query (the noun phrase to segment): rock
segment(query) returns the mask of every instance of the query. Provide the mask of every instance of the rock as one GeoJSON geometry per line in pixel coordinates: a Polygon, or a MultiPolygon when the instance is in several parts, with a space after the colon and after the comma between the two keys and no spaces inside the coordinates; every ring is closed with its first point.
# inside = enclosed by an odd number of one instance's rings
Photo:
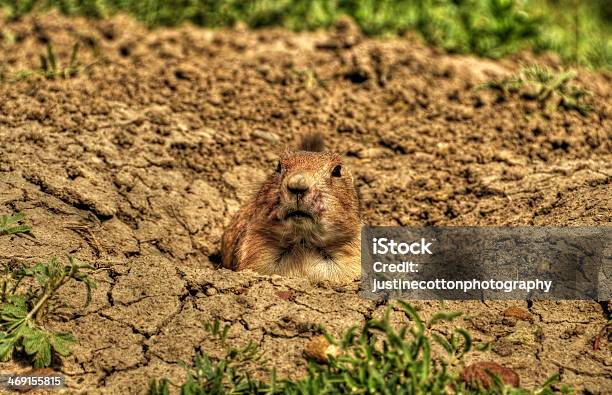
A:
{"type": "Polygon", "coordinates": [[[304,353],[307,357],[315,360],[320,363],[328,363],[330,359],[330,356],[334,358],[340,354],[340,349],[336,345],[330,344],[326,337],[322,335],[319,335],[310,340],[307,344],[304,349],[304,353]]]}
{"type": "Polygon", "coordinates": [[[497,375],[503,383],[515,387],[519,387],[520,381],[518,374],[511,369],[494,362],[478,362],[468,366],[462,371],[460,376],[463,381],[471,387],[476,388],[482,386],[487,389],[493,387],[493,380],[490,374],[497,375]]]}
{"type": "Polygon", "coordinates": [[[533,315],[523,308],[517,307],[509,307],[503,312],[503,316],[507,318],[514,318],[520,320],[527,321],[531,323],[533,322],[533,315]]]}
{"type": "Polygon", "coordinates": [[[495,152],[493,156],[493,160],[500,162],[503,162],[509,165],[516,166],[520,166],[521,164],[519,160],[517,160],[511,151],[507,150],[502,150],[495,152]]]}
{"type": "Polygon", "coordinates": [[[254,139],[260,139],[268,142],[273,144],[277,144],[280,140],[280,138],[275,134],[274,133],[258,129],[251,131],[251,137],[254,139]]]}
{"type": "Polygon", "coordinates": [[[513,354],[513,344],[505,339],[502,339],[500,340],[494,344],[493,349],[492,351],[499,355],[503,357],[507,357],[513,354]]]}
{"type": "Polygon", "coordinates": [[[282,299],[288,301],[293,301],[295,298],[295,296],[291,290],[278,290],[280,291],[275,291],[276,296],[277,296],[282,299]]]}
{"type": "Polygon", "coordinates": [[[368,158],[379,158],[390,157],[394,154],[388,150],[384,148],[378,148],[374,147],[376,148],[369,148],[363,149],[359,151],[356,153],[357,157],[361,159],[368,158]]]}
{"type": "Polygon", "coordinates": [[[530,326],[523,326],[518,328],[512,333],[506,337],[507,340],[515,344],[525,345],[534,347],[539,343],[541,335],[541,330],[536,326],[532,325],[530,326]]]}

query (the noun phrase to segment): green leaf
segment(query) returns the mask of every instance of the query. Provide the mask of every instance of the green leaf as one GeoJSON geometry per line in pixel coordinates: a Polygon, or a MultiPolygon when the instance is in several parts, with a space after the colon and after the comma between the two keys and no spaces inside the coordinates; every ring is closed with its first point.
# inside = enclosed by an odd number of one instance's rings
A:
{"type": "Polygon", "coordinates": [[[504,383],[503,382],[498,374],[488,369],[485,369],[486,374],[492,379],[493,383],[493,389],[495,389],[499,392],[502,392],[504,387],[504,383]]]}
{"type": "Polygon", "coordinates": [[[22,233],[26,233],[31,231],[31,227],[27,225],[17,225],[19,226],[12,227],[8,229],[5,230],[5,233],[10,234],[22,233]]]}
{"type": "Polygon", "coordinates": [[[31,231],[31,227],[27,225],[17,225],[13,226],[13,224],[17,224],[21,221],[25,219],[25,214],[19,213],[12,216],[0,216],[0,235],[5,234],[3,235],[22,233],[26,233],[31,231]]]}
{"type": "Polygon", "coordinates": [[[11,320],[23,318],[28,314],[28,310],[25,298],[20,296],[13,296],[15,295],[9,297],[8,303],[4,303],[0,312],[0,316],[2,317],[2,320],[11,320]]]}
{"type": "Polygon", "coordinates": [[[400,300],[398,303],[402,308],[404,311],[415,323],[417,334],[422,334],[424,330],[424,326],[423,322],[418,314],[414,308],[410,305],[400,300]]]}
{"type": "Polygon", "coordinates": [[[48,333],[38,328],[31,328],[30,333],[23,338],[24,351],[29,355],[33,355],[33,362],[34,366],[39,368],[49,366],[51,363],[52,349],[48,333]]]}
{"type": "Polygon", "coordinates": [[[434,315],[430,320],[427,325],[428,329],[434,325],[439,322],[444,321],[451,321],[458,317],[462,315],[462,313],[460,312],[439,312],[434,315]]]}
{"type": "Polygon", "coordinates": [[[456,328],[455,331],[461,335],[464,338],[463,353],[468,353],[471,349],[472,344],[472,340],[471,336],[468,331],[462,328],[456,328]]]}
{"type": "Polygon", "coordinates": [[[445,349],[448,353],[450,355],[454,354],[455,350],[453,346],[443,337],[439,335],[436,333],[431,333],[431,336],[433,340],[445,349]]]}
{"type": "MultiPolygon", "coordinates": [[[[39,55],[39,58],[41,66],[40,65],[42,71],[43,70],[45,73],[50,71],[49,66],[47,59],[43,54],[39,55]]],[[[32,74],[34,74],[33,72],[32,74]]]]}
{"type": "Polygon", "coordinates": [[[52,44],[48,42],[47,47],[47,57],[49,69],[50,72],[55,73],[57,70],[57,64],[55,55],[52,44]]]}
{"type": "Polygon", "coordinates": [[[33,358],[33,363],[34,367],[38,368],[47,367],[51,365],[52,357],[52,352],[50,343],[46,343],[40,347],[42,348],[35,354],[33,358]]]}
{"type": "Polygon", "coordinates": [[[0,332],[0,361],[6,362],[11,358],[14,348],[15,340],[13,336],[10,336],[5,333],[0,332]]]}
{"type": "Polygon", "coordinates": [[[37,353],[48,341],[47,336],[45,332],[39,329],[29,328],[26,324],[21,331],[21,335],[23,336],[23,341],[24,349],[27,354],[31,355],[37,353]]]}
{"type": "Polygon", "coordinates": [[[11,217],[8,217],[8,223],[16,223],[26,218],[24,213],[18,213],[11,217]]]}
{"type": "Polygon", "coordinates": [[[429,341],[425,338],[423,338],[423,358],[422,356],[423,361],[422,365],[423,367],[421,373],[421,382],[426,382],[428,378],[430,373],[431,359],[430,350],[430,346],[429,341]]]}
{"type": "Polygon", "coordinates": [[[95,268],[88,264],[83,264],[76,261],[72,256],[68,256],[72,266],[66,268],[63,270],[67,273],[76,281],[82,282],[86,287],[87,294],[86,295],[86,301],[85,306],[87,306],[91,303],[92,299],[92,291],[97,288],[97,286],[87,273],[80,271],[83,269],[93,269],[95,268]]]}
{"type": "Polygon", "coordinates": [[[42,263],[38,263],[29,269],[28,268],[28,273],[35,278],[38,284],[44,289],[49,280],[49,271],[47,265],[42,263]]]}
{"type": "Polygon", "coordinates": [[[76,343],[76,338],[70,333],[64,332],[59,333],[55,333],[51,334],[50,339],[51,344],[53,347],[54,351],[63,356],[67,356],[71,353],[70,349],[70,345],[76,343]]]}
{"type": "Polygon", "coordinates": [[[539,388],[534,391],[534,395],[538,395],[544,393],[548,393],[549,390],[550,392],[550,387],[554,384],[558,383],[560,380],[560,375],[559,373],[555,373],[547,379],[548,380],[539,387],[541,388],[539,388]]]}
{"type": "Polygon", "coordinates": [[[154,379],[150,381],[148,392],[149,395],[169,395],[170,391],[169,390],[169,384],[168,380],[164,379],[158,381],[154,379]]]}
{"type": "Polygon", "coordinates": [[[70,58],[69,66],[71,69],[75,69],[77,66],[77,56],[79,49],[80,44],[78,41],[74,44],[70,58]]]}

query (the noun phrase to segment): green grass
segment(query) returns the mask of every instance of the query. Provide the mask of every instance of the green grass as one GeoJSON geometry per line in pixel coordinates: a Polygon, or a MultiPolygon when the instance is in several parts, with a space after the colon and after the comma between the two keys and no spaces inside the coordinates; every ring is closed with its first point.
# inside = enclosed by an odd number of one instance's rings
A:
{"type": "Polygon", "coordinates": [[[351,15],[367,35],[400,34],[407,31],[416,31],[430,44],[458,53],[468,53],[497,58],[529,47],[537,51],[553,50],[568,62],[595,67],[612,67],[612,14],[607,0],[580,1],[576,0],[344,0],[84,0],[0,0],[0,8],[5,8],[10,16],[17,17],[36,11],[42,11],[54,7],[69,15],[82,15],[105,18],[117,12],[127,12],[152,27],[162,25],[175,25],[186,22],[212,27],[230,26],[241,20],[254,28],[277,25],[296,30],[305,30],[328,27],[342,15],[351,15]]]}
{"type": "Polygon", "coordinates": [[[31,226],[22,223],[26,217],[23,213],[19,213],[13,216],[8,216],[4,215],[0,216],[0,235],[18,234],[23,233],[27,233],[31,231],[31,226]]]}
{"type": "Polygon", "coordinates": [[[178,387],[182,395],[261,394],[307,395],[338,394],[445,394],[453,387],[455,394],[553,394],[552,385],[559,379],[556,375],[532,392],[506,385],[496,376],[492,377],[492,383],[488,388],[472,383],[468,384],[461,381],[459,372],[464,365],[464,357],[475,348],[483,350],[483,345],[475,346],[469,333],[460,327],[445,335],[434,330],[438,323],[452,321],[458,313],[438,313],[428,322],[424,322],[412,306],[399,301],[397,310],[406,315],[412,325],[396,329],[390,323],[389,310],[381,320],[370,320],[364,326],[351,328],[338,340],[326,334],[328,341],[338,347],[338,356],[329,356],[328,364],[309,363],[307,374],[303,379],[294,381],[278,379],[273,370],[269,380],[261,381],[249,376],[245,368],[248,364],[264,365],[264,357],[252,342],[240,348],[231,345],[227,338],[229,326],[222,327],[218,322],[208,327],[210,333],[219,343],[225,354],[221,359],[215,359],[205,354],[196,355],[193,366],[187,366],[188,378],[183,384],[174,384],[164,379],[151,381],[149,395],[165,395],[171,392],[172,387],[178,387]],[[443,351],[444,355],[432,357],[432,348],[435,343],[443,351]]]}
{"type": "MultiPolygon", "coordinates": [[[[78,57],[81,42],[77,41],[73,46],[69,60],[62,62],[57,58],[54,48],[51,42],[47,43],[45,54],[39,54],[40,67],[33,69],[25,69],[9,74],[4,70],[0,70],[0,82],[6,81],[11,82],[20,81],[35,76],[39,76],[50,80],[59,79],[68,79],[73,78],[86,72],[94,65],[103,62],[103,58],[96,47],[93,50],[96,60],[90,64],[84,65],[79,62],[78,57]]],[[[0,235],[2,232],[2,224],[0,221],[0,235]]]]}
{"type": "Polygon", "coordinates": [[[524,67],[517,73],[500,80],[488,82],[483,86],[497,92],[501,100],[511,97],[517,97],[523,100],[533,101],[537,102],[542,110],[575,110],[585,117],[592,110],[591,106],[585,102],[586,97],[593,95],[588,91],[571,83],[576,75],[574,71],[555,71],[548,67],[536,65],[524,66],[524,67]]]}
{"type": "MultiPolygon", "coordinates": [[[[54,332],[45,328],[43,322],[44,317],[55,312],[62,307],[56,296],[58,291],[69,281],[75,281],[84,284],[87,289],[87,305],[91,300],[91,293],[95,285],[86,272],[91,266],[78,262],[72,257],[68,257],[69,264],[64,265],[55,258],[46,263],[38,263],[31,267],[27,267],[11,262],[0,262],[0,361],[7,361],[17,355],[27,356],[33,367],[45,367],[51,365],[54,353],[65,356],[70,354],[70,345],[77,341],[70,332],[54,332]]],[[[22,213],[12,216],[0,216],[0,235],[7,235],[31,232],[31,227],[21,223],[26,218],[22,213]]]]}
{"type": "Polygon", "coordinates": [[[59,63],[56,57],[55,52],[51,43],[47,43],[47,49],[45,54],[40,56],[40,68],[31,70],[23,70],[17,73],[13,79],[17,80],[25,79],[34,75],[39,75],[49,79],[54,79],[59,78],[68,79],[73,77],[80,73],[82,66],[78,63],[77,58],[79,47],[78,41],[73,47],[69,61],[65,66],[59,63]]]}

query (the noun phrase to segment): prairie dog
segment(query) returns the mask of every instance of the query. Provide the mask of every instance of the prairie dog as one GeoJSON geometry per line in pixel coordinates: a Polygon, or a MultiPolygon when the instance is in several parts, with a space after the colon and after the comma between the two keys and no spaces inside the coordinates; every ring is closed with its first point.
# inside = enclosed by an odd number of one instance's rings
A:
{"type": "Polygon", "coordinates": [[[251,198],[235,215],[222,237],[222,262],[224,267],[236,270],[250,269],[265,274],[306,277],[316,281],[349,282],[360,275],[360,240],[361,224],[359,198],[351,172],[343,165],[340,155],[323,151],[323,137],[319,134],[310,134],[303,137],[297,151],[287,151],[281,155],[275,171],[270,174],[251,198]]]}

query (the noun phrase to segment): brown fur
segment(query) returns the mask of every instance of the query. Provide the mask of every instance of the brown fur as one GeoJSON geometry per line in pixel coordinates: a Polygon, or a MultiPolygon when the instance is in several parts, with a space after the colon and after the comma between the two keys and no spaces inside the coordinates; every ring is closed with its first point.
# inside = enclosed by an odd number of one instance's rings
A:
{"type": "MultiPolygon", "coordinates": [[[[222,256],[223,266],[235,270],[251,269],[263,273],[306,277],[316,280],[330,280],[336,282],[350,281],[360,274],[360,226],[359,201],[353,178],[349,170],[342,165],[339,177],[333,170],[342,164],[341,156],[327,152],[292,151],[281,155],[279,166],[280,172],[275,171],[264,181],[259,190],[234,217],[222,238],[222,256]]],[[[322,137],[306,136],[299,148],[313,148],[322,147],[322,137]]]]}
{"type": "Polygon", "coordinates": [[[304,151],[317,152],[323,152],[325,147],[323,135],[320,133],[313,133],[302,136],[301,140],[298,146],[300,150],[304,151]]]}

